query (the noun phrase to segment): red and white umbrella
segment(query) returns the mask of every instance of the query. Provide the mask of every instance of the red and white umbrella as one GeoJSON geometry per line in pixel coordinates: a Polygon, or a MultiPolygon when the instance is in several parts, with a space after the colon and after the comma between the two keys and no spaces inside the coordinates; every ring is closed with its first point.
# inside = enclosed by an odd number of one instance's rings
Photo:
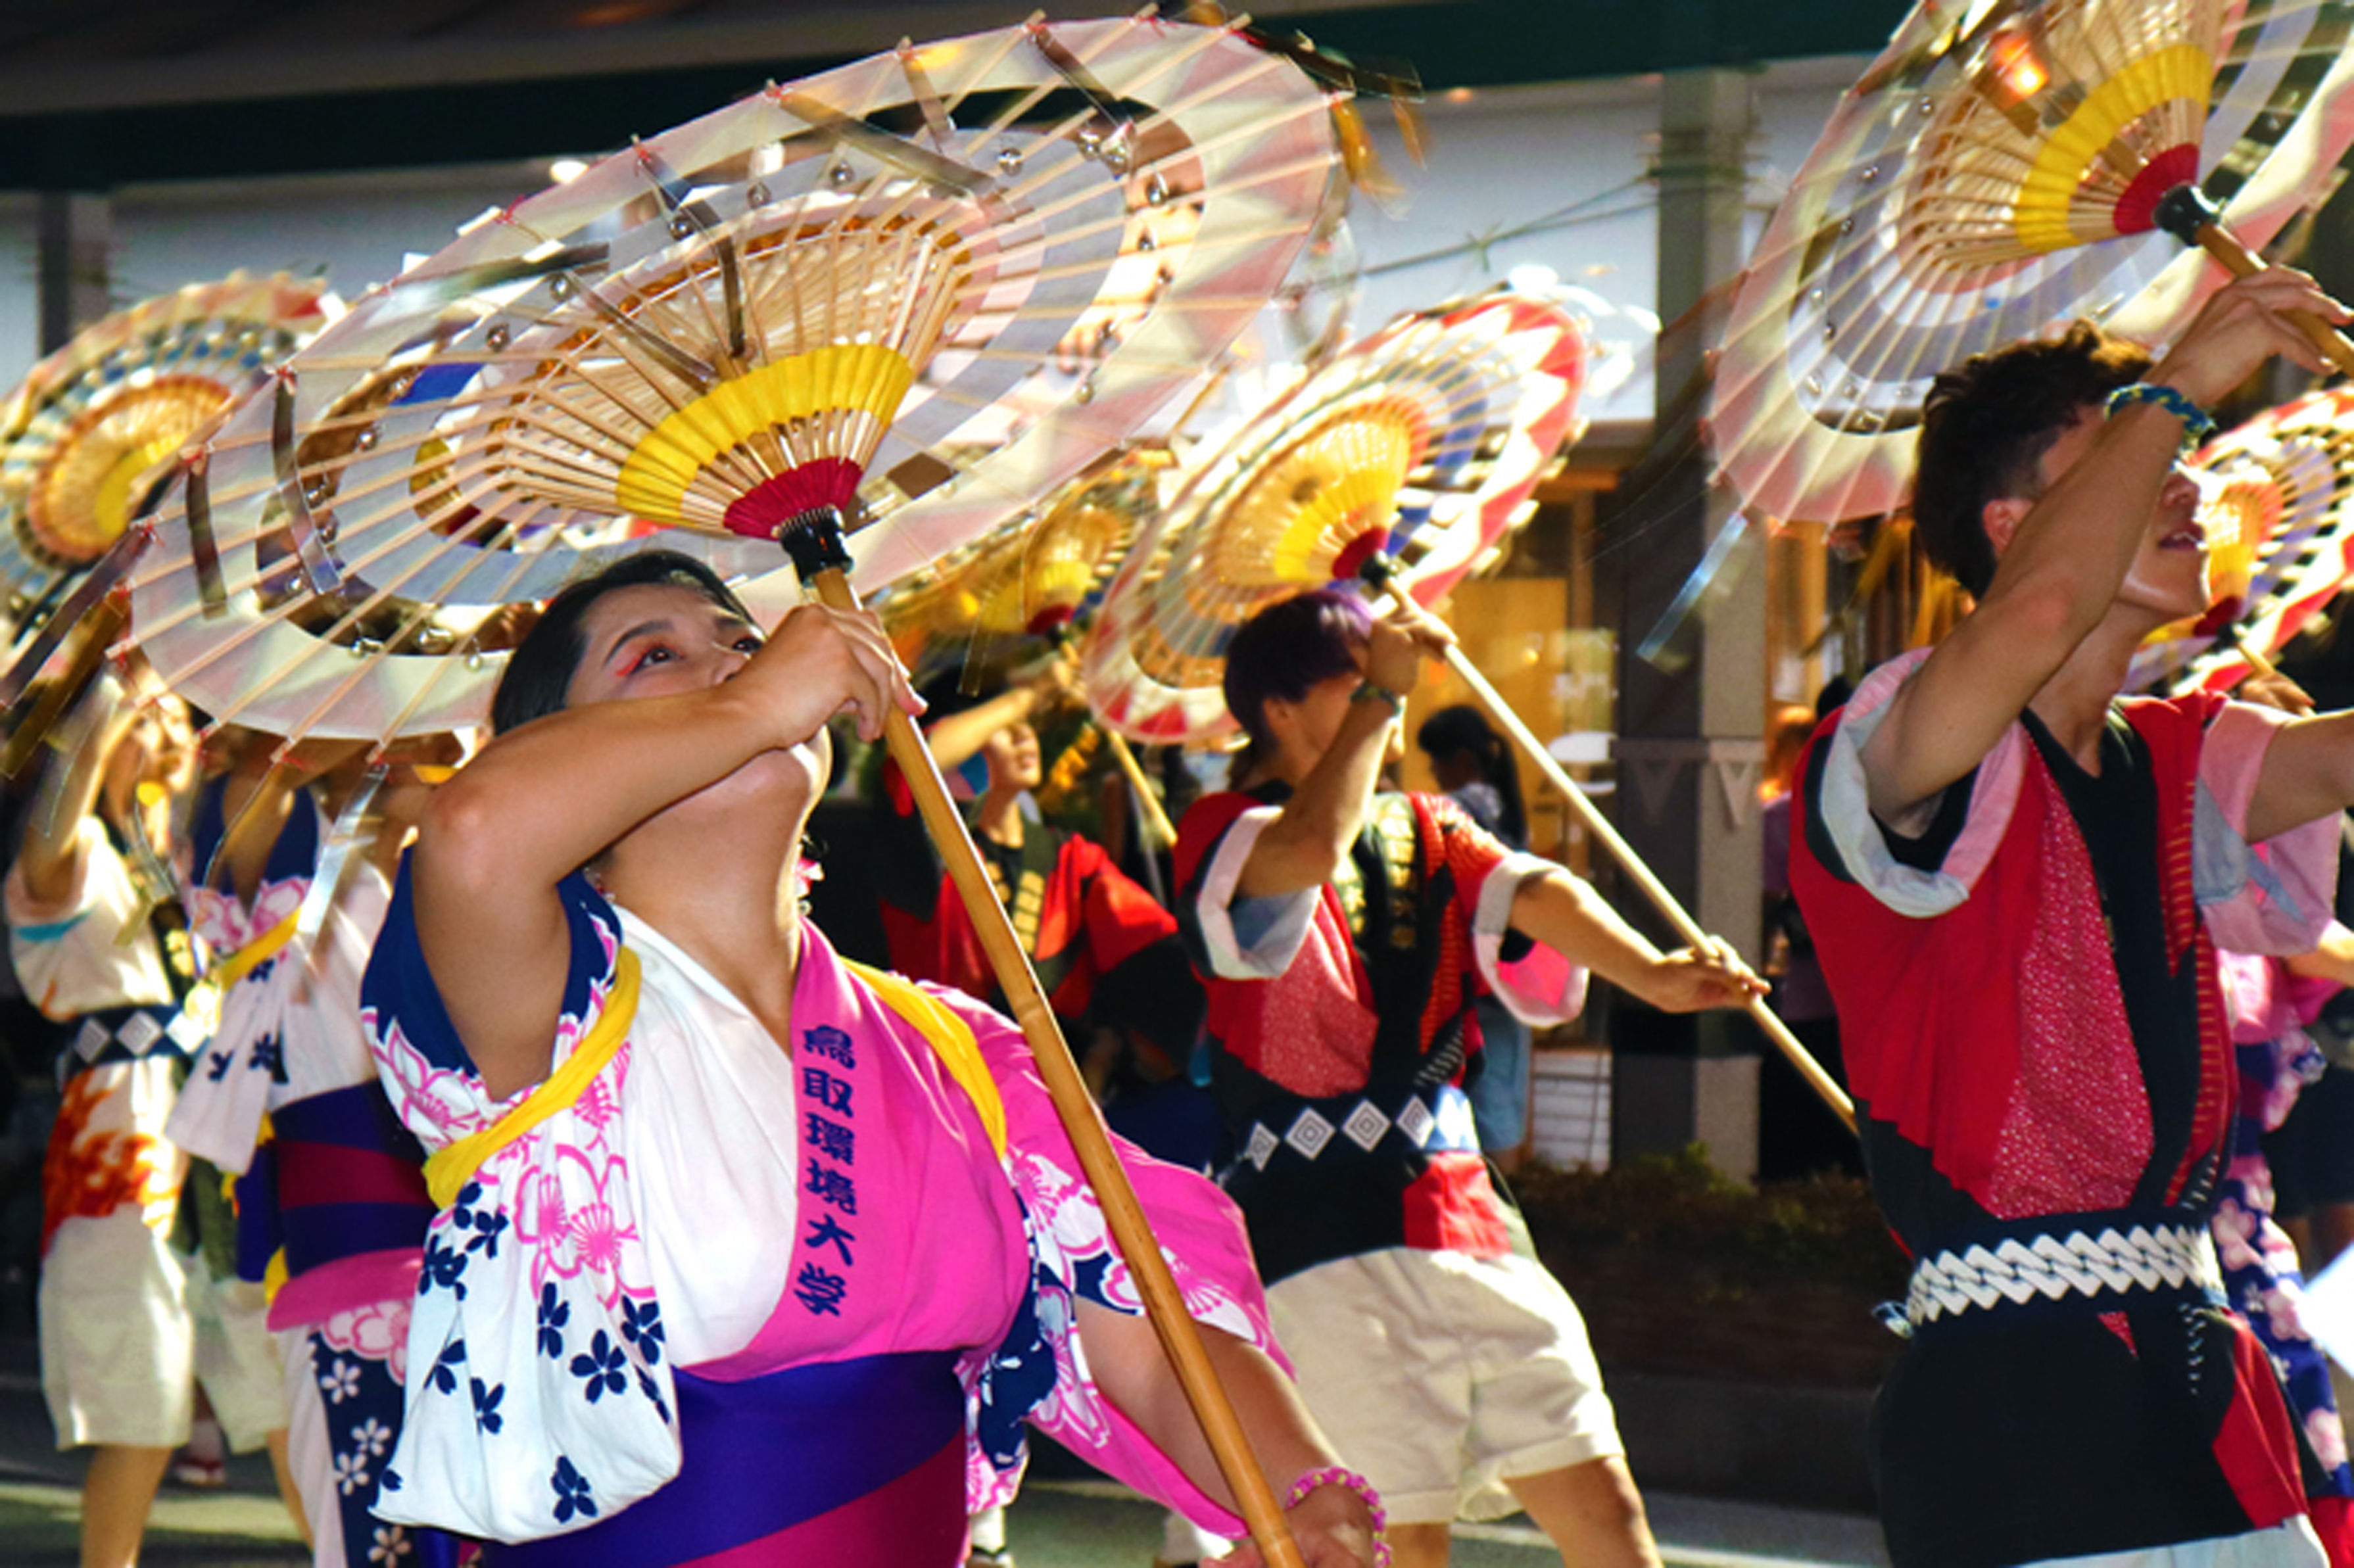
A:
{"type": "Polygon", "coordinates": [[[1434,311],[1406,314],[1329,360],[1199,461],[1129,556],[1089,633],[1086,656],[1086,694],[1099,718],[1132,738],[1156,744],[1204,741],[1232,730],[1220,692],[1225,650],[1235,630],[1267,603],[1331,582],[1352,579],[1374,556],[1394,558],[1402,586],[1427,606],[1488,561],[1531,509],[1530,493],[1574,433],[1587,352],[1579,325],[1560,307],[1523,294],[1500,293],[1434,311]]]}
{"type": "Polygon", "coordinates": [[[793,584],[769,535],[801,508],[832,504],[853,522],[857,582],[872,589],[1012,523],[1181,390],[1262,307],[1321,216],[1336,153],[1326,93],[1292,64],[1234,31],[1138,19],[1023,26],[895,51],[765,91],[607,157],[575,179],[481,218],[440,253],[371,292],[228,419],[154,524],[155,547],[133,573],[131,639],[174,687],[225,720],[279,733],[379,739],[478,722],[498,670],[500,609],[545,599],[585,564],[655,541],[698,555],[753,592],[793,584]]]}
{"type": "Polygon", "coordinates": [[[1969,356],[2084,316],[2142,342],[2162,342],[2182,328],[2224,272],[2184,243],[2206,245],[2236,267],[2322,196],[2354,133],[2354,15],[2336,0],[1922,0],[1838,109],[1769,224],[1741,281],[1712,375],[1706,421],[1719,467],[1748,509],[1770,517],[1828,523],[1900,509],[1909,499],[1915,426],[1932,377],[1969,356]]]}

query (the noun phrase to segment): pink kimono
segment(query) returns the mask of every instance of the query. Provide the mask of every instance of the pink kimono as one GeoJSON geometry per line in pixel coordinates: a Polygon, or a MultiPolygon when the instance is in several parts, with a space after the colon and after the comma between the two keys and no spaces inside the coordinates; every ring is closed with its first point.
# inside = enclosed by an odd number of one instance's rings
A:
{"type": "MultiPolygon", "coordinates": [[[[806,925],[788,1053],[691,958],[576,877],[563,885],[574,956],[555,1061],[611,1054],[575,1098],[482,1162],[433,1222],[410,1342],[408,1416],[384,1478],[379,1515],[517,1543],[493,1560],[599,1564],[826,1563],[914,1568],[960,1562],[965,1512],[1004,1500],[1019,1478],[1025,1417],[1087,1458],[1229,1534],[1240,1531],[1098,1393],[1074,1330],[1080,1298],[1133,1314],[1140,1306],[1017,1030],[958,993],[930,991],[972,1034],[987,1081],[960,1083],[926,1033],[853,973],[806,925]]],[[[405,874],[363,990],[364,1011],[393,1102],[430,1153],[493,1125],[525,1097],[491,1103],[451,1026],[419,948],[405,874]]],[[[1272,1351],[1263,1300],[1235,1212],[1205,1181],[1122,1150],[1195,1317],[1272,1351]]]]}

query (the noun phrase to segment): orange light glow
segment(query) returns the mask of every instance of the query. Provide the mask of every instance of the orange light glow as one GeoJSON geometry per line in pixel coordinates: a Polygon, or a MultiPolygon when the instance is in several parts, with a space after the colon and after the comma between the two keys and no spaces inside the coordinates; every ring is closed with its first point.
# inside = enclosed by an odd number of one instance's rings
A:
{"type": "Polygon", "coordinates": [[[667,0],[606,0],[606,3],[588,5],[575,12],[570,19],[574,26],[585,27],[601,27],[623,25],[644,20],[660,15],[672,8],[667,0]]]}
{"type": "Polygon", "coordinates": [[[2029,98],[2050,83],[2050,74],[2036,54],[2032,42],[2021,32],[2006,30],[1995,36],[1989,47],[1993,68],[2008,90],[2018,99],[2029,98]]]}

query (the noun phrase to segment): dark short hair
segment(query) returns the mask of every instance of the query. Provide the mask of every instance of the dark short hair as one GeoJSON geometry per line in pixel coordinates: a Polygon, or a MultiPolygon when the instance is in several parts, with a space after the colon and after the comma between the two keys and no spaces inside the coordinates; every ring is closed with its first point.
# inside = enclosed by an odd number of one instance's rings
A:
{"type": "Polygon", "coordinates": [[[732,615],[752,623],[754,617],[723,581],[703,562],[673,550],[653,549],[627,556],[591,575],[570,582],[550,599],[533,628],[511,655],[492,701],[493,733],[501,735],[566,708],[569,685],[585,652],[583,623],[587,612],[607,594],[631,587],[662,586],[684,588],[732,615]]]}
{"type": "Polygon", "coordinates": [[[1233,764],[1233,776],[1238,779],[1268,758],[1274,739],[1265,722],[1265,705],[1271,700],[1299,701],[1317,683],[1356,670],[1370,634],[1373,615],[1362,599],[1347,589],[1324,588],[1274,603],[1257,612],[1234,633],[1227,649],[1222,690],[1229,711],[1244,731],[1248,744],[1233,764]]]}
{"type": "Polygon", "coordinates": [[[1935,377],[1926,399],[1918,440],[1914,512],[1918,536],[1930,559],[1976,597],[1983,597],[1994,577],[1996,555],[1984,525],[1984,508],[1990,501],[2037,494],[2036,466],[2060,435],[2086,409],[2098,409],[2111,391],[2139,379],[2152,363],[2148,351],[2080,320],[2056,339],[2029,340],[1974,357],[1935,377]]]}

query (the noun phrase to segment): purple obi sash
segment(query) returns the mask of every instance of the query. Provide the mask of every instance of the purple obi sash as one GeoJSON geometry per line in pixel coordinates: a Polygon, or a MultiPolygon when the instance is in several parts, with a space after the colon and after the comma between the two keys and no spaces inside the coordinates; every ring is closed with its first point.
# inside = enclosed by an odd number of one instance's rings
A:
{"type": "Polygon", "coordinates": [[[957,1568],[966,1543],[964,1399],[951,1352],[904,1352],[789,1368],[739,1382],[718,1382],[682,1371],[673,1374],[683,1456],[680,1476],[651,1496],[581,1531],[521,1545],[487,1547],[485,1568],[770,1568],[822,1563],[828,1568],[957,1568]]]}
{"type": "Polygon", "coordinates": [[[239,1274],[258,1278],[257,1264],[283,1250],[286,1284],[273,1299],[270,1326],[277,1330],[311,1322],[367,1301],[405,1298],[414,1287],[416,1263],[435,1210],[423,1181],[421,1147],[399,1123],[380,1085],[373,1080],[293,1101],[271,1115],[271,1135],[239,1183],[239,1274]]]}

